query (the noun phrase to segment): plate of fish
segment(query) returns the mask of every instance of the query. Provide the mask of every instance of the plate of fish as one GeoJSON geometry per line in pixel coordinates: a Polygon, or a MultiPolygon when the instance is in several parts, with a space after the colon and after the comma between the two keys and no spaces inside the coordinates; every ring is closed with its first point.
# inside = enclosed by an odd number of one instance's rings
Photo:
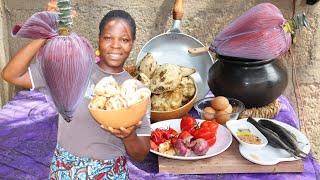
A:
{"type": "Polygon", "coordinates": [[[305,158],[310,151],[311,148],[310,143],[306,136],[297,129],[287,124],[274,119],[254,118],[249,117],[249,118],[242,119],[232,122],[231,120],[227,125],[228,129],[232,132],[233,136],[239,141],[239,150],[241,155],[248,160],[254,163],[262,165],[274,165],[280,162],[285,161],[293,161],[305,158]],[[267,141],[267,145],[261,147],[261,144],[265,143],[265,138],[267,141]],[[251,148],[256,146],[261,148],[251,148]]]}

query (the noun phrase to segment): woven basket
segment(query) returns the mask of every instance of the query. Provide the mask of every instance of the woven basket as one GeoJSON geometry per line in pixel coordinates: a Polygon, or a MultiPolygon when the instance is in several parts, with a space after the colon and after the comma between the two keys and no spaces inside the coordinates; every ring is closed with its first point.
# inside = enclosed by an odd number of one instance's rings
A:
{"type": "Polygon", "coordinates": [[[273,118],[279,113],[281,105],[278,99],[276,99],[276,100],[269,104],[265,106],[257,108],[253,108],[247,109],[244,111],[239,115],[239,119],[251,117],[268,118],[273,118]]]}

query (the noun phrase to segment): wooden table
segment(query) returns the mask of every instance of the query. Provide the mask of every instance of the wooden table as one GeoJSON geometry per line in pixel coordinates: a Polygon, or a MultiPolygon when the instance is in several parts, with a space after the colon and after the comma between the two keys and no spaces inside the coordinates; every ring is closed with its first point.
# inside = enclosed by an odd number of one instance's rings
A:
{"type": "Polygon", "coordinates": [[[216,156],[209,158],[200,160],[192,161],[187,161],[170,159],[159,156],[158,158],[159,162],[159,172],[173,173],[178,174],[199,174],[222,173],[257,173],[290,172],[304,172],[304,165],[302,160],[293,161],[289,162],[281,162],[275,165],[269,166],[265,166],[256,164],[249,161],[242,157],[239,151],[239,144],[234,138],[233,141],[229,148],[224,152],[216,156]]]}

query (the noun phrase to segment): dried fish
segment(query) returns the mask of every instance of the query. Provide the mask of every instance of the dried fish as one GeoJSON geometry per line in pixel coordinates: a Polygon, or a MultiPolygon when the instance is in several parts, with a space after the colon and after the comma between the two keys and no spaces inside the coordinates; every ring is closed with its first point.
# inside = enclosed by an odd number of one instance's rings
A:
{"type": "Polygon", "coordinates": [[[286,129],[279,125],[271,121],[264,119],[262,119],[258,121],[258,123],[266,128],[267,128],[278,134],[278,135],[285,144],[286,144],[298,153],[304,156],[308,155],[307,154],[300,150],[298,146],[298,141],[297,143],[296,137],[292,136],[294,135],[286,129]]]}
{"type": "Polygon", "coordinates": [[[267,138],[268,142],[268,144],[272,146],[272,147],[279,148],[286,150],[287,152],[291,154],[295,157],[305,158],[305,155],[303,155],[297,152],[282,141],[278,134],[267,128],[261,125],[255,120],[252,118],[250,117],[246,120],[253,125],[267,138]]]}

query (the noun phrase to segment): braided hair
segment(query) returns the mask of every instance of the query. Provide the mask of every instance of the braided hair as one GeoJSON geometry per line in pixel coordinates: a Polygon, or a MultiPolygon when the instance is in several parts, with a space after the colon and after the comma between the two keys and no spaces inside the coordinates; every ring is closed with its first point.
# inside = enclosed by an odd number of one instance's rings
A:
{"type": "Polygon", "coordinates": [[[128,12],[121,10],[111,10],[104,16],[100,22],[99,27],[99,36],[102,33],[106,24],[115,19],[120,19],[125,20],[128,24],[130,28],[132,37],[134,41],[136,37],[136,26],[135,21],[128,12]]]}

